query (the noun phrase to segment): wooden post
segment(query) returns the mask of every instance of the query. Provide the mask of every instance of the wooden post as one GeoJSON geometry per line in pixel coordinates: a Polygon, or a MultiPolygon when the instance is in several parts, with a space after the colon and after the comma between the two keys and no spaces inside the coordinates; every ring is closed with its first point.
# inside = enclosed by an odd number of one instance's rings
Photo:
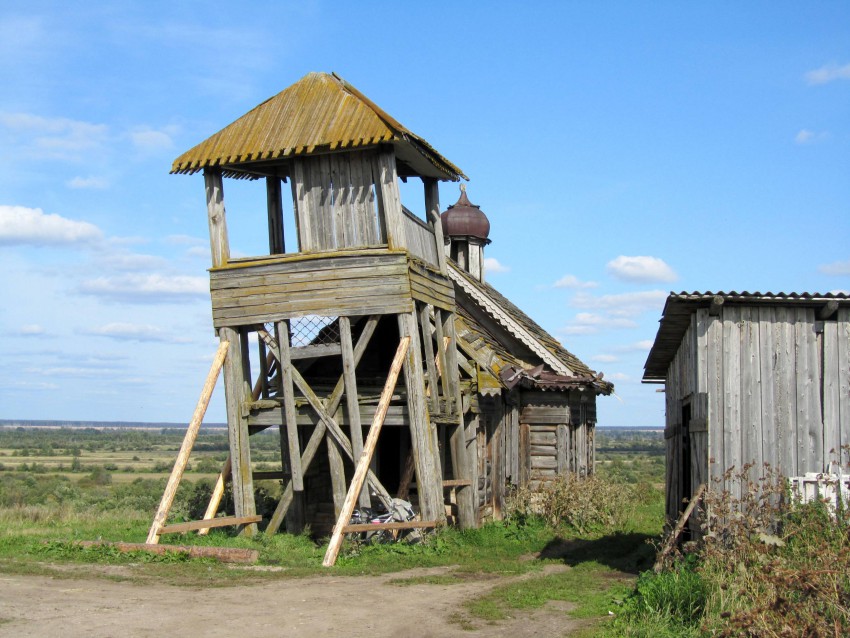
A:
{"type": "MultiPolygon", "coordinates": [[[[251,469],[249,435],[247,421],[247,416],[243,414],[243,405],[248,396],[240,334],[236,329],[222,326],[219,330],[220,339],[229,343],[227,355],[224,363],[223,370],[233,484],[232,485],[235,513],[238,518],[255,515],[255,507],[251,469]]],[[[253,535],[256,531],[256,524],[250,524],[243,529],[247,535],[253,535]]]]}
{"type": "Polygon", "coordinates": [[[204,169],[204,175],[206,194],[212,261],[213,268],[226,265],[230,257],[228,236],[224,203],[223,198],[223,185],[221,172],[217,169],[204,169]]]}
{"type": "Polygon", "coordinates": [[[432,178],[424,178],[426,218],[430,221],[435,238],[437,253],[438,263],[440,271],[443,275],[447,275],[447,263],[445,246],[440,213],[439,189],[437,180],[432,178]]]}
{"type": "Polygon", "coordinates": [[[276,325],[282,390],[284,399],[284,415],[286,424],[290,465],[290,470],[292,474],[293,487],[294,491],[303,491],[303,477],[300,459],[300,448],[297,427],[297,414],[295,404],[292,375],[293,369],[290,356],[289,333],[289,327],[287,321],[278,321],[276,325]]]}
{"type": "Polygon", "coordinates": [[[438,376],[436,359],[434,351],[434,342],[432,334],[430,317],[433,307],[427,304],[419,303],[419,321],[423,337],[423,351],[425,359],[429,385],[430,410],[433,417],[441,412],[440,403],[440,389],[438,383],[438,376]]]}
{"type": "Polygon", "coordinates": [[[403,336],[400,341],[375,413],[363,451],[357,463],[354,475],[346,497],[342,511],[339,516],[330,542],[323,561],[323,566],[329,567],[334,565],[343,540],[343,530],[350,520],[357,499],[367,475],[371,459],[390,404],[400,371],[411,343],[411,337],[403,336]]]}
{"type": "Polygon", "coordinates": [[[401,337],[411,337],[411,346],[408,350],[404,366],[404,375],[407,392],[408,414],[415,468],[420,509],[423,519],[432,520],[445,520],[445,513],[443,503],[442,476],[439,460],[436,432],[430,421],[424,393],[423,365],[415,313],[398,314],[399,333],[401,337]]]}
{"type": "Polygon", "coordinates": [[[281,254],[285,253],[285,240],[284,235],[281,183],[279,176],[266,177],[269,244],[269,250],[270,254],[281,254]]]}
{"type": "Polygon", "coordinates": [[[473,449],[468,448],[468,441],[474,440],[466,430],[459,376],[457,352],[457,338],[454,320],[454,313],[438,312],[437,323],[442,325],[442,331],[438,332],[438,338],[442,332],[446,338],[438,340],[443,346],[443,357],[445,361],[443,377],[449,400],[453,405],[453,411],[457,418],[457,423],[450,435],[451,455],[455,478],[471,480],[469,485],[459,486],[457,491],[458,521],[462,529],[477,527],[477,519],[475,514],[474,489],[472,482],[473,449]]]}
{"type": "Polygon", "coordinates": [[[227,354],[229,342],[221,342],[215,356],[176,460],[148,535],[146,542],[150,544],[158,543],[161,530],[169,512],[182,476],[188,463],[190,454],[196,439],[214,388],[227,354]]]}
{"type": "MultiPolygon", "coordinates": [[[[363,436],[358,397],[358,392],[355,372],[356,368],[350,321],[349,317],[341,316],[339,320],[343,370],[343,376],[345,389],[346,405],[353,453],[355,458],[359,458],[363,449],[363,436]]],[[[371,507],[371,502],[367,489],[363,489],[359,497],[360,507],[371,507]]]]}
{"type": "Polygon", "coordinates": [[[378,215],[386,234],[385,239],[390,250],[404,249],[407,243],[404,231],[401,204],[397,180],[396,160],[392,147],[377,152],[374,167],[375,189],[378,201],[378,215]]]}

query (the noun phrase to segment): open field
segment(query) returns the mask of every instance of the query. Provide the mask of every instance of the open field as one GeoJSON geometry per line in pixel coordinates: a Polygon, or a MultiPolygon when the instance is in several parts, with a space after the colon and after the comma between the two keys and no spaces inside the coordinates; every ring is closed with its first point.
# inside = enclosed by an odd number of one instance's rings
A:
{"type": "MultiPolygon", "coordinates": [[[[236,568],[208,560],[116,553],[106,548],[83,550],[69,543],[75,540],[97,539],[142,542],[184,433],[180,430],[14,429],[0,429],[0,573],[8,594],[0,605],[0,635],[111,635],[120,629],[124,635],[151,635],[150,618],[161,619],[156,631],[190,632],[212,614],[225,619],[204,631],[223,636],[238,626],[240,631],[287,627],[291,635],[313,635],[342,629],[350,636],[557,635],[597,632],[597,623],[629,591],[638,572],[650,564],[653,550],[645,541],[660,532],[662,495],[655,489],[641,492],[643,501],[634,517],[613,527],[593,523],[586,531],[519,518],[468,532],[446,529],[420,545],[363,546],[347,543],[334,570],[320,568],[325,540],[284,534],[247,540],[220,529],[205,537],[188,534],[162,541],[258,549],[261,555],[257,566],[236,568]],[[39,601],[51,601],[47,611],[39,601]]],[[[205,505],[214,471],[197,471],[218,467],[228,451],[223,431],[201,431],[170,520],[198,517],[197,509],[205,505]]],[[[651,451],[629,458],[626,438],[600,436],[606,447],[618,447],[615,458],[600,452],[599,472],[637,472],[655,484],[651,451]]],[[[279,442],[273,433],[252,439],[257,469],[272,469],[279,460],[279,442]]],[[[279,482],[269,481],[262,485],[272,495],[279,490],[279,482]]],[[[634,486],[622,481],[622,490],[631,492],[634,486]]]]}

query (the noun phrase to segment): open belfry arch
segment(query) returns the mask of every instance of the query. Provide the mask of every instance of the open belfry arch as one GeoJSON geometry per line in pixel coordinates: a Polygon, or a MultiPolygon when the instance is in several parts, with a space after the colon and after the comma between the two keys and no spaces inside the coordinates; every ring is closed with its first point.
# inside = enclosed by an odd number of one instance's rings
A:
{"type": "MultiPolygon", "coordinates": [[[[489,242],[489,220],[462,190],[459,201],[440,214],[438,182],[466,179],[462,171],[335,74],[311,73],[176,159],[171,172],[204,175],[212,259],[210,278],[213,323],[220,341],[219,358],[224,382],[230,451],[203,521],[165,527],[171,481],[148,539],[155,543],[162,533],[232,524],[256,534],[255,480],[280,479],[284,490],[264,532],[299,531],[308,523],[318,535],[334,529],[333,547],[345,529],[353,506],[391,505],[393,496],[414,502],[422,528],[451,522],[467,528],[500,516],[506,493],[514,487],[537,486],[564,474],[592,474],[596,396],[610,394],[614,388],[484,281],[484,248],[489,242]],[[269,255],[235,258],[231,256],[223,186],[224,178],[265,180],[269,255]],[[250,435],[278,427],[282,446],[279,471],[252,471],[250,435]],[[423,184],[424,212],[421,218],[401,205],[398,180],[418,179],[423,184]],[[231,481],[235,516],[214,520],[227,481],[231,481]],[[296,238],[284,238],[284,185],[288,182],[296,238]]],[[[189,455],[181,450],[173,475],[178,481],[189,455]]],[[[202,410],[189,428],[188,442],[202,419],[202,410]]]]}

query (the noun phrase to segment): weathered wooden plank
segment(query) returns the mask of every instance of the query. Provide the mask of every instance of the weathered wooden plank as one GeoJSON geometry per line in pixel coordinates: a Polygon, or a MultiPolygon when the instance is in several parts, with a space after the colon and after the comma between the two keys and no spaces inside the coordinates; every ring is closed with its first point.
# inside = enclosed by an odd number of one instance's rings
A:
{"type": "Polygon", "coordinates": [[[228,235],[224,202],[223,197],[223,184],[221,171],[217,169],[204,169],[204,179],[205,183],[212,263],[213,267],[223,266],[227,263],[230,257],[228,235]]]}
{"type": "Polygon", "coordinates": [[[530,434],[530,444],[535,445],[549,445],[553,446],[557,445],[557,431],[560,427],[556,425],[555,431],[547,432],[537,432],[533,427],[530,434]]]}
{"type": "MultiPolygon", "coordinates": [[[[360,417],[360,407],[358,401],[358,392],[355,371],[356,367],[350,321],[348,317],[339,317],[343,370],[343,376],[348,419],[354,458],[359,458],[363,450],[363,435],[360,417]]],[[[370,507],[371,503],[368,490],[362,489],[359,498],[360,507],[370,507]]]]}
{"type": "Polygon", "coordinates": [[[430,410],[432,417],[440,412],[440,388],[439,384],[431,318],[433,307],[426,304],[420,304],[418,311],[418,316],[420,328],[423,336],[423,350],[428,379],[430,410]]]}
{"type": "Polygon", "coordinates": [[[413,300],[402,295],[392,297],[374,298],[369,300],[363,299],[337,299],[322,301],[284,303],[255,307],[250,310],[229,312],[218,315],[214,314],[214,326],[219,327],[250,325],[272,322],[283,317],[292,318],[326,312],[339,316],[354,316],[368,314],[397,314],[413,311],[413,300]]]}
{"type": "MultiPolygon", "coordinates": [[[[741,343],[740,308],[724,304],[721,314],[723,321],[724,394],[724,422],[725,426],[724,437],[725,441],[724,454],[727,469],[733,467],[736,473],[741,471],[742,463],[741,377],[741,343]]],[[[740,482],[734,481],[730,487],[733,495],[738,498],[742,495],[740,482]]]]}
{"type": "Polygon", "coordinates": [[[531,457],[531,469],[546,469],[557,470],[557,459],[553,456],[540,456],[532,454],[531,457]]]}
{"type": "Polygon", "coordinates": [[[440,520],[445,516],[441,483],[442,475],[435,429],[431,426],[424,389],[423,362],[415,313],[406,313],[398,316],[399,335],[411,338],[404,362],[404,376],[410,420],[411,444],[413,452],[420,509],[423,518],[440,520]]]}
{"type": "Polygon", "coordinates": [[[780,426],[780,422],[777,408],[775,380],[776,372],[775,368],[777,360],[775,336],[776,311],[774,307],[766,306],[760,306],[753,312],[757,312],[759,337],[760,367],[759,376],[761,393],[762,435],[762,461],[775,469],[779,467],[779,454],[777,434],[780,426]]]}
{"type": "Polygon", "coordinates": [[[558,475],[565,475],[569,472],[569,467],[567,455],[568,439],[569,435],[568,430],[568,426],[565,424],[559,424],[556,436],[556,448],[557,470],[558,475]]]}
{"type": "Polygon", "coordinates": [[[407,521],[403,522],[381,523],[371,523],[346,525],[342,530],[343,534],[375,531],[384,530],[399,530],[435,528],[441,524],[439,521],[407,521]]]}
{"type": "MultiPolygon", "coordinates": [[[[232,491],[236,516],[252,516],[256,513],[251,468],[249,436],[247,421],[247,417],[243,415],[242,406],[251,394],[247,385],[250,381],[245,375],[240,333],[232,328],[223,328],[219,330],[220,341],[229,343],[223,367],[223,375],[225,387],[225,399],[232,470],[232,491]]],[[[250,523],[244,530],[245,535],[253,535],[256,531],[256,526],[250,523]]]]}
{"type": "Polygon", "coordinates": [[[382,224],[382,235],[386,240],[391,250],[405,249],[406,245],[406,240],[403,223],[401,203],[398,188],[395,155],[391,149],[383,149],[374,155],[373,175],[378,206],[378,216],[382,224]]]}
{"type": "Polygon", "coordinates": [[[844,468],[850,467],[850,308],[838,308],[836,320],[837,324],[838,375],[839,407],[839,433],[841,445],[841,463],[844,468]]]}
{"type": "Polygon", "coordinates": [[[261,522],[263,517],[259,515],[221,517],[208,520],[201,520],[174,524],[163,527],[160,531],[160,534],[169,534],[184,533],[205,528],[213,528],[229,526],[238,526],[261,522]]]}
{"type": "Polygon", "coordinates": [[[350,242],[353,228],[348,228],[352,221],[349,211],[348,198],[349,189],[348,162],[345,154],[333,154],[328,157],[329,162],[330,184],[332,191],[331,204],[335,240],[333,241],[337,247],[356,245],[350,242]]]}
{"type": "Polygon", "coordinates": [[[423,181],[425,196],[425,203],[426,217],[429,221],[435,238],[435,246],[440,270],[443,274],[447,274],[447,266],[444,237],[442,231],[442,225],[439,217],[441,212],[439,198],[439,189],[437,180],[430,178],[425,178],[423,181]]]}
{"type": "Polygon", "coordinates": [[[757,308],[746,306],[741,308],[741,391],[742,449],[742,461],[747,464],[752,464],[754,472],[749,473],[752,478],[758,478],[762,472],[762,416],[760,378],[760,359],[758,313],[757,308]]]}
{"type": "Polygon", "coordinates": [[[822,376],[823,392],[823,409],[824,445],[823,456],[825,464],[834,463],[839,464],[841,443],[840,430],[840,402],[839,391],[840,381],[839,348],[838,339],[839,331],[837,322],[825,321],[823,325],[823,372],[822,376]]]}
{"type": "Polygon", "coordinates": [[[551,445],[538,445],[530,444],[530,454],[533,456],[550,456],[557,457],[557,447],[555,444],[551,445]]]}
{"type": "Polygon", "coordinates": [[[820,392],[818,356],[814,313],[812,309],[796,308],[797,384],[797,431],[799,460],[798,471],[801,475],[806,472],[820,472],[824,471],[823,450],[823,431],[820,392]]]}
{"type": "Polygon", "coordinates": [[[330,356],[336,356],[341,354],[341,344],[313,344],[290,349],[290,360],[312,359],[330,356]]]}
{"type": "Polygon", "coordinates": [[[250,271],[232,274],[221,271],[213,276],[217,284],[227,279],[226,284],[212,287],[211,294],[212,300],[224,302],[227,298],[265,294],[288,293],[300,290],[320,290],[340,285],[357,285],[358,281],[369,283],[408,277],[402,264],[385,263],[372,266],[363,265],[345,266],[335,269],[317,269],[291,273],[284,270],[276,273],[272,272],[262,275],[252,275],[250,271]]]}
{"type": "Polygon", "coordinates": [[[778,465],[781,472],[787,477],[798,476],[799,455],[797,445],[796,384],[796,349],[795,310],[780,306],[775,310],[775,333],[774,337],[776,358],[774,378],[774,388],[778,423],[777,430],[778,465]]]}
{"type": "Polygon", "coordinates": [[[114,548],[120,552],[130,552],[143,551],[161,555],[170,553],[185,554],[193,558],[214,558],[223,562],[238,563],[255,563],[259,557],[259,551],[246,549],[221,547],[169,545],[161,544],[155,545],[139,543],[107,542],[109,541],[72,541],[82,547],[105,546],[114,548]]]}
{"type": "Polygon", "coordinates": [[[284,399],[284,414],[288,444],[289,462],[289,467],[292,477],[293,490],[299,492],[304,490],[300,445],[298,436],[297,419],[294,396],[293,377],[293,368],[290,356],[290,341],[289,326],[286,321],[279,321],[275,323],[278,349],[278,360],[281,371],[281,387],[284,399]]]}
{"type": "Polygon", "coordinates": [[[318,270],[341,270],[351,267],[371,267],[389,264],[400,264],[408,268],[410,258],[404,253],[387,251],[386,246],[373,246],[364,248],[340,250],[334,252],[320,253],[319,252],[234,258],[224,265],[210,269],[212,278],[230,278],[243,276],[285,273],[312,272],[318,270]]]}

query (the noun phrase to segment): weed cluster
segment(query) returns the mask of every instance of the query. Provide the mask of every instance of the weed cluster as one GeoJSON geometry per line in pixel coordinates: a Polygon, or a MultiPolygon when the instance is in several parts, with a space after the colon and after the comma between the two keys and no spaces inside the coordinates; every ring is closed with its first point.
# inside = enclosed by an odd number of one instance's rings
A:
{"type": "Polygon", "coordinates": [[[832,508],[823,502],[802,503],[792,495],[781,476],[766,466],[761,477],[753,480],[754,468],[747,466],[733,476],[727,474],[727,484],[743,486],[740,492],[709,490],[703,501],[700,541],[686,543],[679,554],[659,573],[642,574],[634,593],[625,601],[613,630],[620,636],[745,636],[749,637],[842,636],[850,634],[850,514],[845,507],[832,508]]]}
{"type": "Polygon", "coordinates": [[[635,487],[596,476],[580,478],[570,474],[545,483],[534,490],[528,487],[516,489],[508,498],[507,507],[511,517],[522,520],[538,516],[554,527],[566,527],[580,534],[592,532],[622,530],[629,517],[630,506],[637,494],[635,487]]]}

